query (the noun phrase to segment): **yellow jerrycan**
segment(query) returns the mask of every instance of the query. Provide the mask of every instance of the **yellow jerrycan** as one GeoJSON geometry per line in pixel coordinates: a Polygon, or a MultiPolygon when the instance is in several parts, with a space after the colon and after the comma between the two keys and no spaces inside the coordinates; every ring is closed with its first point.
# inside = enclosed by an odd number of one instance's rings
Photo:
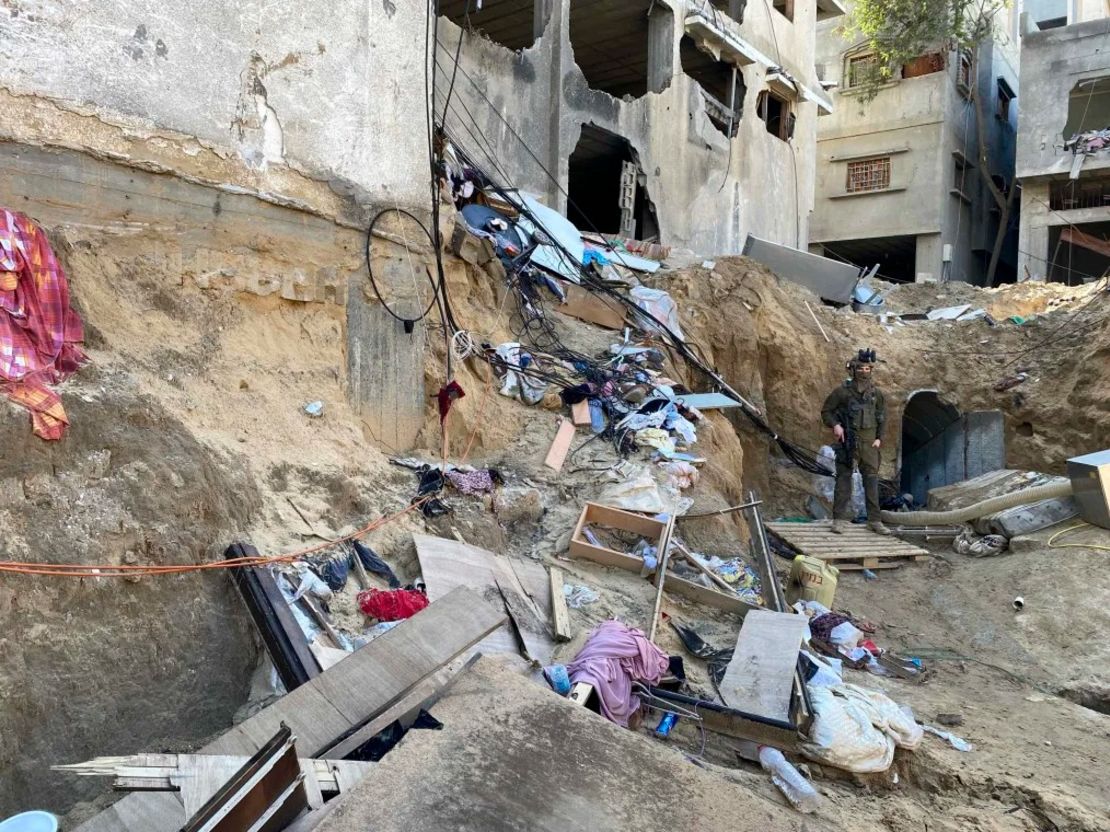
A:
{"type": "Polygon", "coordinates": [[[788,603],[792,604],[799,600],[815,601],[831,609],[833,608],[839,570],[820,559],[798,554],[794,559],[789,575],[785,593],[788,603]]]}

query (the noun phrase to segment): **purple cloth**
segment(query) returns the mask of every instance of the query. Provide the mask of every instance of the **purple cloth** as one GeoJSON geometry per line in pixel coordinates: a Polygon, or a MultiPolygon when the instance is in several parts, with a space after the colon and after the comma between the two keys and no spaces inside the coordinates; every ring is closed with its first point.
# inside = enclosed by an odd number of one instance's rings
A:
{"type": "Polygon", "coordinates": [[[642,631],[628,627],[618,621],[612,620],[600,624],[567,668],[572,683],[584,682],[592,685],[598,694],[603,715],[620,726],[627,726],[630,717],[639,707],[639,698],[632,694],[632,682],[636,681],[649,685],[657,684],[670,665],[667,655],[649,641],[642,631]]]}
{"type": "Polygon", "coordinates": [[[494,485],[489,470],[478,470],[472,472],[448,471],[445,477],[462,493],[471,496],[475,496],[491,492],[494,485]]]}

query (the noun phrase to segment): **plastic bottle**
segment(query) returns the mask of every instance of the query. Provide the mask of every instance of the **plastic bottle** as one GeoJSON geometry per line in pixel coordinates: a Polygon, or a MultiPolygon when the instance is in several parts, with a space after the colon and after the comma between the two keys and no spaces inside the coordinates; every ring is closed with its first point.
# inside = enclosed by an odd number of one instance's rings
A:
{"type": "Polygon", "coordinates": [[[822,804],[822,799],[808,780],[788,761],[779,750],[766,746],[759,746],[759,757],[762,767],[771,774],[773,782],[797,810],[804,813],[814,813],[822,804]]]}

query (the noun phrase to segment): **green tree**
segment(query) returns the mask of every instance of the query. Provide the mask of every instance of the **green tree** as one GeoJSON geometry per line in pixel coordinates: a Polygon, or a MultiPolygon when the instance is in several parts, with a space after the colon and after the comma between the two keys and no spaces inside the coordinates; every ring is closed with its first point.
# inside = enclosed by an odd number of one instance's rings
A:
{"type": "Polygon", "coordinates": [[[977,80],[977,70],[982,46],[994,38],[998,16],[1010,4],[1005,0],[855,0],[844,34],[851,41],[862,37],[876,57],[876,68],[862,87],[861,102],[865,105],[875,98],[884,83],[897,78],[902,65],[922,54],[939,51],[971,54],[973,62],[970,96],[976,113],[978,170],[999,211],[999,223],[986,278],[987,286],[993,285],[1001,252],[1018,190],[1016,182],[1011,182],[1004,192],[992,174],[987,137],[985,114],[977,80]]]}

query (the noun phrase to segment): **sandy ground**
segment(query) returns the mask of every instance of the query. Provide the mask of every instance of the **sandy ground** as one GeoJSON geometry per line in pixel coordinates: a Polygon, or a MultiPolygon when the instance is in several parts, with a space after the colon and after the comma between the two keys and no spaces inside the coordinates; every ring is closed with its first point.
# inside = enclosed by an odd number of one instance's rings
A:
{"type": "MultiPolygon", "coordinates": [[[[883,573],[876,583],[846,576],[837,603],[881,624],[877,641],[897,648],[940,647],[967,658],[935,661],[936,677],[924,687],[867,678],[924,717],[959,711],[977,750],[962,756],[933,738],[898,764],[899,784],[826,782],[829,829],[1106,829],[1110,778],[1093,762],[1104,755],[1110,717],[1057,695],[1104,705],[1108,583],[1096,552],[1036,548],[989,561],[972,561],[950,553],[932,562],[883,573]],[[1020,617],[1008,605],[1016,593],[1030,602],[1020,617]]],[[[192,494],[178,509],[213,526],[194,557],[216,557],[234,537],[247,538],[268,555],[298,550],[407,508],[417,486],[413,473],[391,464],[346,403],[343,311],[337,307],[205,292],[182,282],[172,263],[143,260],[144,240],[112,238],[74,249],[68,256],[78,301],[88,321],[98,396],[138,395],[149,413],[167,413],[207,460],[195,483],[211,502],[242,493],[245,505],[224,518],[192,494]],[[301,406],[318,398],[326,403],[322,419],[306,417],[301,406]],[[125,294],[117,284],[143,266],[125,294]]],[[[1105,297],[1093,298],[1090,288],[1024,287],[987,292],[969,287],[905,287],[890,293],[910,311],[964,301],[988,305],[994,316],[1038,314],[1027,325],[925,322],[887,329],[875,319],[828,307],[742,258],[720,258],[712,273],[697,267],[652,278],[677,298],[687,333],[726,378],[765,411],[776,430],[809,448],[827,441],[814,413],[855,348],[874,345],[885,361],[879,377],[894,408],[916,389],[939,389],[963,411],[1000,408],[1005,414],[1010,466],[1056,471],[1069,455],[1110,445],[1104,398],[1110,383],[1110,336],[1105,297]],[[1031,367],[1029,382],[1002,395],[991,390],[1016,359],[1031,367]],[[804,305],[808,301],[831,340],[827,343],[804,305]]],[[[489,498],[446,495],[454,513],[434,520],[409,511],[366,537],[406,582],[419,576],[411,532],[454,535],[510,556],[559,563],[569,581],[598,591],[598,602],[571,613],[576,638],[559,648],[556,659],[572,658],[594,624],[613,616],[646,627],[655,593],[649,583],[630,574],[561,558],[583,502],[599,495],[614,449],[581,432],[562,474],[541,465],[560,418],[554,399],[532,408],[496,395],[484,365],[459,370],[468,395],[452,412],[449,459],[498,468],[508,481],[498,512],[489,498]]],[[[813,479],[785,466],[766,440],[735,415],[713,414],[700,429],[697,451],[710,460],[692,491],[696,511],[736,504],[753,488],[766,500],[769,514],[800,514],[813,479]]],[[[448,273],[456,315],[464,326],[496,342],[510,338],[512,323],[483,273],[451,260],[448,273]]],[[[737,517],[691,522],[683,537],[698,551],[726,556],[745,550],[746,530],[737,517]]],[[[735,640],[739,620],[669,597],[665,608],[723,647],[735,640]]],[[[709,750],[724,788],[751,787],[777,801],[763,775],[743,767],[727,750],[709,750]]],[[[555,315],[564,341],[583,351],[596,352],[613,342],[613,333],[555,315]]],[[[353,582],[332,605],[338,621],[353,633],[364,624],[354,606],[353,582]]],[[[433,391],[443,382],[443,342],[430,332],[426,386],[433,391]]],[[[415,455],[436,460],[443,450],[431,407],[415,455]]],[[[168,522],[161,506],[134,502],[126,521],[145,526],[168,522]]],[[[30,558],[48,558],[32,535],[20,534],[10,544],[30,558]]],[[[119,414],[72,408],[88,429],[119,414]]],[[[226,669],[241,682],[226,696],[243,695],[253,666],[226,669]]],[[[170,471],[148,480],[140,471],[135,488],[163,489],[170,471]]],[[[676,636],[664,628],[660,644],[671,653],[682,653],[676,636]]],[[[704,381],[677,365],[673,373],[700,390],[704,381]]],[[[84,753],[139,751],[122,741],[84,753]]],[[[150,441],[137,429],[130,435],[139,456],[150,441]]],[[[705,686],[704,670],[689,659],[693,682],[705,686]]],[[[77,379],[62,395],[90,394],[77,379]]],[[[133,625],[155,611],[135,606],[133,625]]],[[[140,548],[139,559],[167,556],[140,548]]],[[[151,578],[125,591],[139,593],[151,578]]],[[[89,558],[106,556],[90,545],[89,558]]]]}

